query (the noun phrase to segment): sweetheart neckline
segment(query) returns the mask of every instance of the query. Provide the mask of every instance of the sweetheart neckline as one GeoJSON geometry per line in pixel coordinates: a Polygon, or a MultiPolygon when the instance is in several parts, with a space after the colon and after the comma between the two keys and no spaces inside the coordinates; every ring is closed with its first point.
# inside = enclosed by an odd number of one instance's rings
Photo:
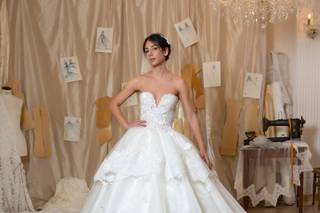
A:
{"type": "Polygon", "coordinates": [[[176,94],[170,93],[166,93],[162,94],[158,102],[155,97],[155,96],[152,92],[148,91],[140,91],[140,94],[145,93],[150,94],[153,99],[154,103],[156,107],[159,107],[164,96],[168,96],[169,95],[173,96],[178,99],[178,96],[176,94]]]}

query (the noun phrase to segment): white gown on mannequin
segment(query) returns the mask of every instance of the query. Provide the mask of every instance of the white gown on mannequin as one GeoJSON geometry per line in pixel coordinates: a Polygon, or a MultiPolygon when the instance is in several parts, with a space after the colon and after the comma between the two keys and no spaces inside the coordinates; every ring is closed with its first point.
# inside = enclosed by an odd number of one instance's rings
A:
{"type": "Polygon", "coordinates": [[[34,211],[32,204],[27,188],[25,174],[18,150],[17,145],[19,141],[26,142],[20,128],[20,120],[22,101],[19,99],[11,95],[4,95],[0,94],[0,213],[9,213],[27,211],[34,211]]]}
{"type": "Polygon", "coordinates": [[[147,121],[147,127],[137,127],[129,129],[118,142],[107,158],[103,162],[94,177],[95,182],[89,193],[81,213],[199,213],[236,213],[245,212],[242,208],[232,196],[223,186],[219,180],[215,172],[209,170],[190,140],[181,134],[173,130],[171,126],[178,97],[172,94],[164,94],[157,105],[152,93],[148,92],[140,92],[140,118],[147,121]]]}

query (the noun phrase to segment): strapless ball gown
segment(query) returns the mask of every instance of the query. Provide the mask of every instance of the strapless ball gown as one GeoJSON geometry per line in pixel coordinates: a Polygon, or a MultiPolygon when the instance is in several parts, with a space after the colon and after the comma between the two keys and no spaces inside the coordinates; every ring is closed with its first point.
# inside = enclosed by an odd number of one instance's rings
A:
{"type": "Polygon", "coordinates": [[[157,104],[153,94],[149,92],[141,92],[139,97],[140,101],[140,118],[146,121],[147,127],[135,127],[128,130],[117,143],[113,149],[100,166],[94,177],[94,183],[80,213],[240,213],[245,211],[224,187],[219,180],[215,172],[209,170],[206,164],[200,157],[198,151],[189,139],[171,128],[178,97],[172,94],[164,94],[157,104]]]}

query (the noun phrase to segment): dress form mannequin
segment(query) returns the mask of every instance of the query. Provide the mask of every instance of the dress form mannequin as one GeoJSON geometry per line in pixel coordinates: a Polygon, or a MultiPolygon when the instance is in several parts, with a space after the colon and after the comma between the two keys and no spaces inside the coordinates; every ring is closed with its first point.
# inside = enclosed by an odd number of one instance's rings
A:
{"type": "Polygon", "coordinates": [[[23,101],[10,93],[10,89],[4,87],[0,93],[0,181],[0,212],[11,212],[34,211],[28,190],[27,191],[25,172],[20,157],[27,154],[27,150],[24,136],[21,131],[20,126],[21,110],[23,101]]]}
{"type": "Polygon", "coordinates": [[[18,152],[20,156],[26,156],[27,154],[27,146],[25,138],[21,131],[20,124],[21,114],[23,102],[22,100],[12,95],[12,92],[10,87],[2,87],[0,97],[0,99],[2,99],[5,106],[10,117],[12,122],[12,126],[15,128],[16,138],[15,143],[17,151],[18,152]]]}

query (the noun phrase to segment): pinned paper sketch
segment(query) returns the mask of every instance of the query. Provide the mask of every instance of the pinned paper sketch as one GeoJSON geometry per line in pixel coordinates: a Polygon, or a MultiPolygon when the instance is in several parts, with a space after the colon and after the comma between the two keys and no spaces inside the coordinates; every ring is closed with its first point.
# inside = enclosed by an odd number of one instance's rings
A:
{"type": "Polygon", "coordinates": [[[216,61],[214,62],[207,62],[203,63],[203,76],[204,86],[205,88],[212,87],[220,87],[221,85],[221,68],[220,61],[216,61]]]}
{"type": "Polygon", "coordinates": [[[60,61],[64,76],[65,82],[70,82],[82,80],[81,73],[80,74],[79,64],[77,58],[78,57],[62,57],[60,61]]]}
{"type": "Polygon", "coordinates": [[[80,134],[81,118],[77,117],[65,117],[64,120],[64,140],[69,141],[73,141],[75,142],[80,141],[80,134]]]}
{"type": "MultiPolygon", "coordinates": [[[[129,98],[128,96],[128,98],[123,104],[123,106],[127,107],[130,106],[134,106],[138,104],[138,98],[137,93],[132,94],[129,98]]],[[[121,86],[123,89],[126,85],[126,82],[125,82],[121,84],[121,86]]]]}
{"type": "Polygon", "coordinates": [[[97,28],[96,45],[96,52],[100,52],[111,53],[112,51],[112,47],[113,29],[111,28],[97,28]]]}
{"type": "Polygon", "coordinates": [[[148,61],[144,54],[142,55],[141,66],[141,74],[143,74],[151,70],[151,66],[148,61]]]}
{"type": "Polygon", "coordinates": [[[193,44],[199,41],[197,34],[189,17],[187,19],[175,24],[176,31],[178,32],[178,35],[184,46],[185,47],[191,46],[193,44]]]}
{"type": "Polygon", "coordinates": [[[247,72],[245,76],[244,87],[243,93],[243,97],[259,99],[261,94],[261,89],[262,85],[263,75],[258,73],[253,73],[247,72]]]}

